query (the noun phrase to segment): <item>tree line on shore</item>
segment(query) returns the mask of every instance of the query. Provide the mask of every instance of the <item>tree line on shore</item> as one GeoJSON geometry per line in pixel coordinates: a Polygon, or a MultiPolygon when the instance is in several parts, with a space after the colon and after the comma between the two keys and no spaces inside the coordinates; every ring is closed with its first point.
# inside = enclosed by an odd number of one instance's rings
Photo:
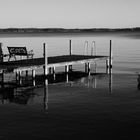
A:
{"type": "Polygon", "coordinates": [[[129,32],[140,31],[140,27],[137,27],[133,28],[95,28],[79,29],[77,28],[73,29],[57,28],[10,28],[0,29],[0,33],[87,33],[102,32],[129,32]]]}

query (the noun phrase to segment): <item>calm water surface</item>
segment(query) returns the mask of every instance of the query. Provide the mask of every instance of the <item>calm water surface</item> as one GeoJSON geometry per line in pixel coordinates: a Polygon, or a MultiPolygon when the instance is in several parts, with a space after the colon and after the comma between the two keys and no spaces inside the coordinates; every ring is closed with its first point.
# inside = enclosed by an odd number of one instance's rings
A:
{"type": "MultiPolygon", "coordinates": [[[[0,139],[7,139],[11,138],[16,139],[23,139],[28,138],[33,139],[56,139],[60,138],[63,139],[81,138],[81,139],[106,137],[109,138],[129,138],[140,137],[140,87],[138,74],[140,71],[140,41],[138,38],[115,35],[80,35],[50,36],[46,35],[46,36],[24,36],[19,37],[15,36],[1,36],[1,41],[3,44],[3,49],[4,53],[8,53],[7,46],[27,46],[28,50],[33,49],[36,57],[42,57],[43,47],[43,43],[47,43],[48,53],[49,56],[63,55],[69,53],[69,40],[72,39],[72,48],[74,54],[84,54],[84,45],[87,40],[89,44],[89,55],[91,50],[92,41],[96,41],[96,55],[109,55],[109,40],[112,40],[113,54],[113,69],[111,75],[106,74],[105,66],[104,62],[97,63],[97,67],[94,65],[91,66],[91,75],[89,76],[82,75],[82,76],[75,75],[74,78],[69,75],[69,82],[67,79],[67,75],[62,75],[64,76],[62,80],[59,79],[59,74],[55,77],[62,82],[52,83],[47,86],[43,86],[43,82],[34,86],[19,87],[7,86],[0,89],[0,97],[1,101],[0,108],[1,113],[0,118],[0,122],[1,126],[0,131],[0,139]]],[[[74,66],[74,70],[83,71],[84,69],[84,65],[74,66]]],[[[14,79],[14,75],[11,73],[5,75],[7,80],[14,79]]],[[[29,82],[32,86],[32,80],[23,79],[23,84],[29,82]]],[[[42,82],[39,78],[35,83],[42,82]]],[[[57,69],[58,73],[61,69],[57,69]]]]}

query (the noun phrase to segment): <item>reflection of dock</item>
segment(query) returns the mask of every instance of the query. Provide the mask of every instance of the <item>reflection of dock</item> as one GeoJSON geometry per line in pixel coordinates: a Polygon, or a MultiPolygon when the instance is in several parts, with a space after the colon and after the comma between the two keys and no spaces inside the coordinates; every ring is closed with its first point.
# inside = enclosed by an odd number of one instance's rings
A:
{"type": "MultiPolygon", "coordinates": [[[[95,74],[91,73],[90,77],[88,74],[84,73],[80,73],[76,72],[74,75],[74,73],[72,74],[68,73],[62,76],[60,75],[62,74],[56,76],[57,77],[62,77],[65,78],[61,80],[65,80],[63,81],[58,81],[59,85],[60,83],[69,85],[71,88],[75,87],[75,86],[88,88],[99,89],[103,88],[104,89],[108,89],[111,94],[112,90],[112,76],[111,74],[101,73],[97,73],[95,74]],[[78,79],[73,79],[75,76],[76,75],[78,79]]],[[[12,87],[13,86],[7,87],[6,86],[0,88],[0,100],[2,104],[13,103],[27,105],[34,97],[38,96],[34,91],[32,87],[35,85],[33,85],[29,87],[24,87],[24,84],[23,87],[16,87],[18,86],[12,87]]],[[[48,109],[49,101],[49,87],[48,83],[50,82],[53,84],[52,82],[58,82],[57,81],[57,78],[54,80],[56,81],[50,81],[50,79],[48,78],[44,80],[44,86],[41,86],[43,89],[41,104],[42,104],[43,101],[43,106],[46,111],[48,109]]],[[[39,85],[36,86],[39,87],[39,85]]],[[[59,78],[58,79],[59,80],[60,80],[59,78]]]]}

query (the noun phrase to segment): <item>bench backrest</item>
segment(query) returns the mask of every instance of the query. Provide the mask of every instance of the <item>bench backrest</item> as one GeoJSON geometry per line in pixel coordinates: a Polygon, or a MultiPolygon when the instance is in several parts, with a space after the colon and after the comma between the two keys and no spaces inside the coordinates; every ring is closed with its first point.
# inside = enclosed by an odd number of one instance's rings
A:
{"type": "Polygon", "coordinates": [[[8,47],[10,46],[7,47],[10,55],[20,55],[24,56],[25,55],[26,56],[27,55],[27,51],[26,47],[8,47]]]}

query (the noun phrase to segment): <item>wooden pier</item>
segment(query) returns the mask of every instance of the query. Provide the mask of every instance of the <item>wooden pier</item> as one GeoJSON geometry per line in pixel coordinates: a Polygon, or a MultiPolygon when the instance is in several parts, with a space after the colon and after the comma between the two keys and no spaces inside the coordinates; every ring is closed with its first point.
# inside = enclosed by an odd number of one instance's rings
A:
{"type": "MultiPolygon", "coordinates": [[[[90,66],[91,64],[101,60],[105,60],[106,64],[106,69],[111,69],[112,67],[112,50],[111,39],[110,42],[109,56],[91,55],[78,55],[72,54],[71,40],[70,39],[69,54],[70,55],[63,55],[59,56],[47,57],[47,46],[44,42],[43,47],[43,57],[39,58],[27,59],[12,61],[0,62],[0,67],[1,75],[4,75],[5,71],[11,71],[16,73],[16,77],[20,77],[22,71],[26,71],[27,74],[29,70],[32,70],[32,75],[34,79],[35,77],[35,70],[42,68],[44,69],[44,76],[46,76],[50,73],[55,73],[55,71],[56,67],[60,67],[64,66],[65,68],[65,72],[67,73],[71,71],[72,69],[72,65],[83,64],[85,65],[85,72],[89,72],[90,70],[90,66]]],[[[4,76],[2,76],[2,80],[4,81],[4,76]]]]}

